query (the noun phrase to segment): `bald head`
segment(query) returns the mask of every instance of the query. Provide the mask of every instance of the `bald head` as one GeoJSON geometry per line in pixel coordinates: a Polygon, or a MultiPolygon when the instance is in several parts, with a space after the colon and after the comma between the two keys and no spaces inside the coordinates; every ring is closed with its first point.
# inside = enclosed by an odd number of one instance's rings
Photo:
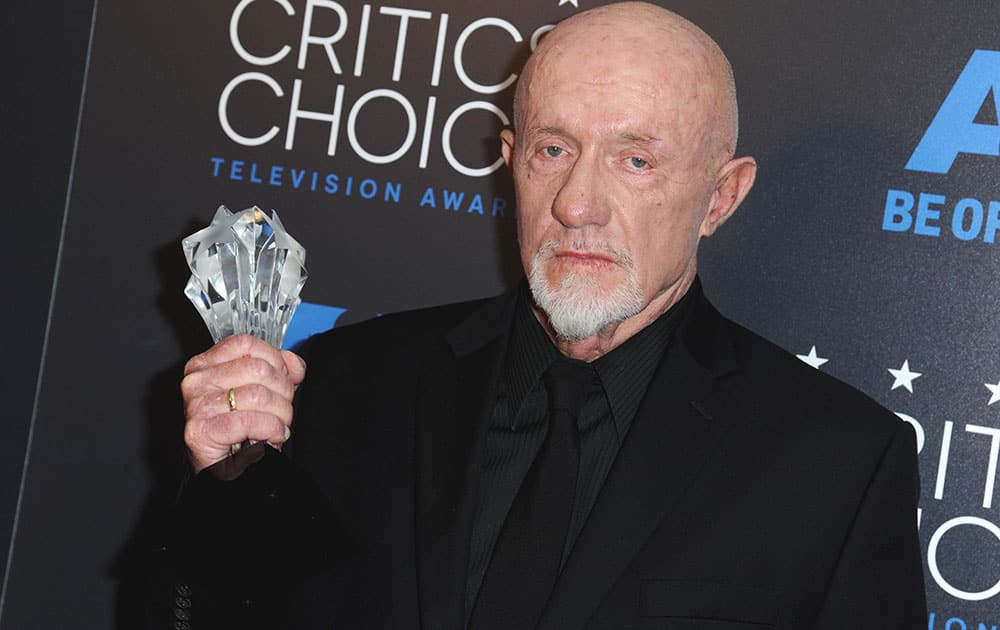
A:
{"type": "Polygon", "coordinates": [[[706,126],[705,140],[712,145],[708,147],[713,162],[729,160],[735,152],[738,130],[738,115],[734,80],[730,64],[716,42],[693,23],[670,11],[646,2],[622,2],[595,8],[575,15],[561,22],[543,38],[523,69],[517,88],[514,104],[514,123],[519,133],[522,129],[523,118],[538,84],[563,76],[569,71],[585,74],[597,83],[611,76],[632,75],[637,82],[670,87],[665,92],[675,102],[663,102],[664,107],[682,109],[684,115],[706,126]]]}

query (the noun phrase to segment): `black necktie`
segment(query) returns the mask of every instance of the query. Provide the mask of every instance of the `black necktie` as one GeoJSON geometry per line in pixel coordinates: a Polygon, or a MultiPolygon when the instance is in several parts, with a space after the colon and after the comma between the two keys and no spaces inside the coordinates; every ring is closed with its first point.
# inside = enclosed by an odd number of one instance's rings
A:
{"type": "Polygon", "coordinates": [[[577,417],[596,376],[593,366],[581,361],[560,358],[543,374],[549,402],[548,435],[515,498],[500,532],[468,626],[474,630],[528,630],[537,624],[561,568],[575,495],[579,463],[579,438],[576,423],[577,417]]]}

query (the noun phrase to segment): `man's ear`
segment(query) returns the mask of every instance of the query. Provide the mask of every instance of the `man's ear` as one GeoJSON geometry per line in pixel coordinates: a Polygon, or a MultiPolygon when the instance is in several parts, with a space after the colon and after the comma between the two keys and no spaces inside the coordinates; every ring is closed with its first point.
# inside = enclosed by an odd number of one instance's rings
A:
{"type": "Polygon", "coordinates": [[[513,130],[506,128],[500,132],[500,137],[502,144],[501,149],[503,159],[508,168],[511,168],[514,148],[515,136],[513,130]]]}
{"type": "Polygon", "coordinates": [[[709,210],[702,223],[700,231],[701,236],[709,236],[732,215],[745,198],[754,184],[757,168],[754,158],[750,157],[733,158],[720,169],[715,189],[712,196],[709,210]]]}

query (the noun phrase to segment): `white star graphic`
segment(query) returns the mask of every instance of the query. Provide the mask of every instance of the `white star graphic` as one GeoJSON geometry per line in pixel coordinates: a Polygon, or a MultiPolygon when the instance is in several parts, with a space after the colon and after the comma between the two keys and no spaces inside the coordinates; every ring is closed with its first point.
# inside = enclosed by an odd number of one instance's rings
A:
{"type": "Polygon", "coordinates": [[[907,359],[904,361],[900,369],[895,369],[889,368],[888,371],[895,379],[891,388],[893,390],[899,387],[903,387],[913,394],[913,380],[923,375],[910,370],[907,359]]]}
{"type": "Polygon", "coordinates": [[[572,6],[578,8],[578,0],[559,0],[559,2],[558,6],[562,6],[566,4],[572,4],[572,6]]]}
{"type": "Polygon", "coordinates": [[[807,364],[817,369],[822,365],[829,361],[827,358],[822,358],[817,355],[816,345],[813,345],[807,356],[799,354],[795,356],[807,364]]]}
{"type": "Polygon", "coordinates": [[[988,388],[991,393],[991,397],[987,405],[992,405],[1000,400],[1000,381],[996,384],[984,383],[985,387],[988,388]]]}

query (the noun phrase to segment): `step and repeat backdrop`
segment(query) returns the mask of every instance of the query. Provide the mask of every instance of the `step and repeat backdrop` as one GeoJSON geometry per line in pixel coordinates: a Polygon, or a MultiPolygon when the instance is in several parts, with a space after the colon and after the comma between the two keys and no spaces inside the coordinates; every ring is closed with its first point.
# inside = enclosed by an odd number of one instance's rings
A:
{"type": "MultiPolygon", "coordinates": [[[[591,0],[395,0],[386,3],[337,0],[226,0],[181,3],[98,0],[86,60],[87,71],[37,402],[31,415],[11,420],[31,432],[15,510],[8,511],[12,534],[0,614],[1,628],[137,628],[133,594],[141,585],[142,555],[163,509],[174,498],[183,459],[178,381],[185,359],[211,344],[207,331],[182,293],[188,274],[179,241],[209,222],[217,206],[274,208],[308,252],[304,315],[293,323],[292,338],[399,310],[496,294],[518,280],[512,183],[500,160],[498,131],[510,122],[512,95],[520,66],[533,46],[560,19],[601,3],[591,0]]],[[[1000,625],[1000,502],[995,486],[1000,448],[1000,280],[1000,254],[1000,9],[992,1],[934,2],[660,0],[715,36],[734,64],[741,107],[740,153],[754,155],[761,164],[757,186],[733,220],[703,246],[702,273],[708,295],[731,317],[764,334],[816,368],[849,382],[884,404],[917,432],[922,478],[921,508],[914,516],[923,541],[930,630],[993,629],[1000,625]]]]}

